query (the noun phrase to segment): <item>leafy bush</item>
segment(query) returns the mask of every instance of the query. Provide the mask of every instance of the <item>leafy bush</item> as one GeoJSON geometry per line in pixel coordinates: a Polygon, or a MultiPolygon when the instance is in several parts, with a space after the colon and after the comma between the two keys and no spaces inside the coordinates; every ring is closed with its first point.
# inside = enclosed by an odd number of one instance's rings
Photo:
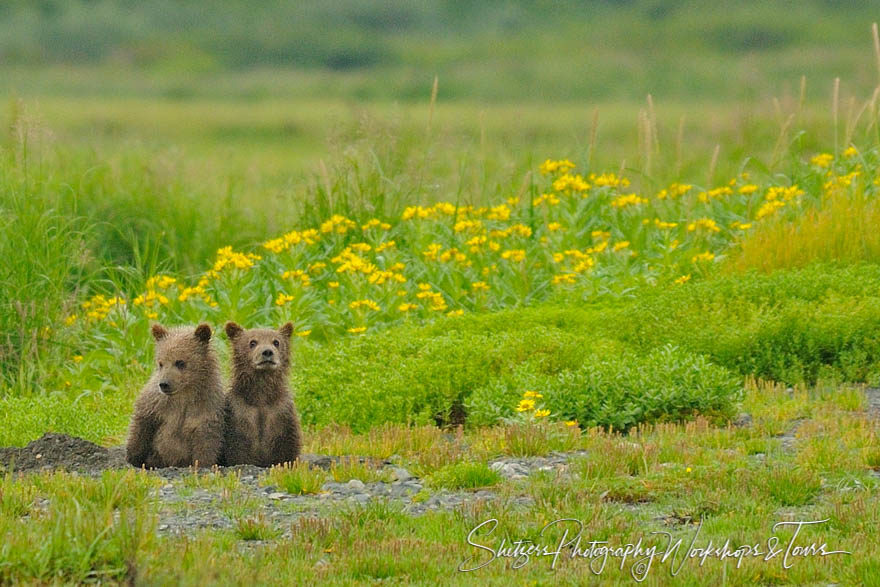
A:
{"type": "Polygon", "coordinates": [[[708,356],[715,362],[739,373],[790,383],[814,383],[821,378],[876,382],[880,373],[880,267],[871,265],[845,267],[814,265],[804,269],[778,272],[768,276],[753,274],[715,279],[642,297],[632,305],[613,312],[602,323],[615,325],[605,330],[639,349],[646,350],[668,343],[708,356]]]}
{"type": "MultiPolygon", "coordinates": [[[[526,379],[526,388],[540,391],[544,396],[543,403],[557,419],[574,420],[586,427],[600,426],[624,430],[641,423],[685,419],[699,413],[728,417],[741,391],[741,380],[727,370],[711,363],[704,357],[685,352],[670,345],[646,354],[630,352],[593,352],[577,368],[563,370],[554,375],[536,375],[526,379]]],[[[474,421],[485,423],[495,415],[511,417],[522,387],[514,388],[499,381],[476,392],[469,403],[474,421]]]]}
{"type": "MultiPolygon", "coordinates": [[[[588,352],[585,336],[541,326],[524,327],[520,331],[491,334],[469,331],[454,331],[447,334],[435,334],[430,330],[408,327],[397,328],[376,334],[342,340],[330,345],[305,344],[298,353],[292,379],[299,409],[305,422],[320,426],[332,423],[346,423],[358,432],[383,422],[456,424],[464,421],[464,402],[475,390],[491,385],[493,381],[507,381],[510,388],[534,375],[574,368],[582,363],[588,352]]],[[[468,317],[444,321],[449,324],[472,320],[468,317]]]]}

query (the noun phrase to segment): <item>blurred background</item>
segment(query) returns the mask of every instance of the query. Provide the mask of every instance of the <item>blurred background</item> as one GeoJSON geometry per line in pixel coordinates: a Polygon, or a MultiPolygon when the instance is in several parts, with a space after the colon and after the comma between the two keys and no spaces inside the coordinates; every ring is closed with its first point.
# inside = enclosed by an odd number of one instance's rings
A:
{"type": "Polygon", "coordinates": [[[766,134],[775,137],[785,114],[778,109],[800,99],[801,76],[807,76],[806,105],[828,113],[834,77],[842,80],[841,96],[869,97],[878,80],[869,26],[879,13],[880,2],[857,0],[751,1],[728,3],[663,0],[595,1],[405,2],[353,0],[252,3],[238,0],[208,0],[201,2],[106,0],[7,0],[0,4],[0,88],[8,104],[17,97],[32,107],[58,136],[104,149],[132,139],[149,146],[179,146],[195,156],[222,154],[225,163],[283,179],[327,157],[327,141],[352,139],[372,117],[381,125],[426,127],[433,77],[439,78],[435,130],[451,135],[466,149],[493,148],[505,163],[521,159],[526,151],[542,156],[569,155],[588,144],[594,109],[599,110],[601,163],[615,166],[638,153],[638,116],[651,93],[662,139],[674,142],[683,115],[684,139],[694,156],[720,142],[730,152],[766,134]]]}
{"type": "Polygon", "coordinates": [[[0,4],[0,148],[23,151],[78,191],[76,212],[108,221],[102,256],[129,265],[152,238],[170,268],[195,272],[223,244],[243,245],[322,218],[343,198],[345,212],[365,206],[370,214],[396,215],[403,203],[444,199],[483,202],[508,196],[547,157],[569,157],[588,171],[623,170],[647,193],[679,179],[705,184],[725,180],[746,167],[772,174],[790,154],[836,148],[850,139],[880,77],[871,31],[880,1],[821,0],[718,3],[682,0],[572,1],[265,1],[6,0],[0,4]],[[182,217],[178,229],[193,236],[168,245],[157,218],[182,217]]]}

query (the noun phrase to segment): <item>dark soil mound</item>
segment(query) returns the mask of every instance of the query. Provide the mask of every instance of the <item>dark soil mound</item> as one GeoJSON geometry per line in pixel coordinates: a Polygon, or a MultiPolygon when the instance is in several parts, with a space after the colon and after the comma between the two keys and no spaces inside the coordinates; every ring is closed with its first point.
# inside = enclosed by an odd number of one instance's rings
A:
{"type": "MultiPolygon", "coordinates": [[[[125,460],[125,446],[106,448],[80,438],[63,434],[47,433],[23,448],[13,447],[0,447],[0,471],[29,472],[60,469],[98,475],[105,470],[131,467],[125,460]]],[[[299,459],[312,467],[328,470],[332,463],[341,461],[342,457],[304,454],[299,459]]],[[[171,478],[191,472],[190,468],[177,469],[170,468],[158,470],[161,476],[171,478]]],[[[377,466],[387,465],[390,461],[360,457],[347,457],[362,463],[369,462],[377,466]]],[[[228,469],[244,471],[249,474],[257,474],[261,469],[250,466],[237,466],[228,469]]]]}
{"type": "Polygon", "coordinates": [[[90,473],[98,473],[107,469],[128,467],[124,459],[124,447],[105,448],[83,439],[63,434],[47,433],[23,448],[11,447],[0,448],[0,468],[17,472],[37,471],[47,469],[62,469],[90,473]]]}

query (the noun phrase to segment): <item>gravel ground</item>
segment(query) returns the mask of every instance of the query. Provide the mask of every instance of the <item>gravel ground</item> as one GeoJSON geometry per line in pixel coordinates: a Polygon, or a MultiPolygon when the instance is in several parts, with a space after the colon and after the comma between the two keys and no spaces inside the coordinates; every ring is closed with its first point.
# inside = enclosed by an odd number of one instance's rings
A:
{"type": "MultiPolygon", "coordinates": [[[[286,528],[289,535],[292,522],[301,517],[324,517],[339,509],[381,502],[410,515],[418,516],[428,511],[458,509],[472,504],[498,499],[498,493],[491,489],[451,491],[427,489],[422,480],[392,462],[358,457],[341,457],[307,454],[300,458],[312,467],[329,470],[332,463],[343,458],[356,458],[362,462],[369,461],[389,478],[389,482],[363,482],[357,479],[346,482],[326,481],[318,494],[294,495],[265,483],[266,469],[253,466],[218,467],[199,473],[208,478],[196,482],[192,469],[169,468],[149,471],[165,482],[154,494],[160,503],[159,534],[192,534],[204,528],[233,529],[240,518],[259,518],[277,528],[286,528]],[[237,482],[226,483],[218,476],[237,475],[237,482]]],[[[105,470],[130,468],[124,459],[124,447],[105,448],[80,438],[59,434],[47,434],[22,448],[0,448],[0,468],[22,473],[50,470],[64,470],[91,476],[99,475],[105,470]]],[[[537,471],[566,475],[570,459],[584,456],[585,452],[555,453],[542,457],[500,458],[490,461],[489,466],[507,480],[520,480],[537,471]]],[[[529,507],[533,502],[529,496],[510,497],[512,506],[529,507]]]]}
{"type": "MultiPolygon", "coordinates": [[[[265,469],[253,466],[220,467],[200,472],[206,478],[196,482],[192,469],[167,468],[149,472],[164,481],[154,494],[160,505],[159,534],[192,534],[204,528],[233,529],[242,517],[260,519],[275,528],[284,529],[282,536],[290,534],[293,522],[300,518],[329,517],[342,508],[354,508],[372,503],[384,503],[407,514],[417,516],[433,510],[452,510],[500,498],[497,488],[466,491],[434,490],[426,487],[422,480],[393,462],[359,457],[347,457],[307,454],[300,458],[312,467],[329,470],[332,463],[344,458],[356,458],[377,467],[389,481],[365,483],[357,479],[342,483],[331,481],[324,482],[320,494],[292,495],[277,487],[266,485],[265,469]],[[227,483],[219,476],[237,475],[237,482],[227,483]]],[[[0,448],[0,470],[11,469],[18,473],[60,469],[95,476],[106,470],[130,468],[124,458],[124,447],[104,448],[86,440],[61,434],[47,434],[22,448],[0,448]]],[[[552,453],[541,457],[509,457],[493,459],[488,465],[508,481],[521,480],[538,471],[563,476],[567,475],[572,460],[585,456],[585,452],[552,453]]],[[[866,390],[868,398],[868,411],[880,420],[880,388],[870,388],[866,390]]],[[[792,450],[799,421],[781,436],[784,450],[792,450]]],[[[514,507],[528,507],[534,503],[531,497],[508,495],[504,498],[514,507]]],[[[734,425],[751,426],[751,416],[743,413],[734,425]]]]}

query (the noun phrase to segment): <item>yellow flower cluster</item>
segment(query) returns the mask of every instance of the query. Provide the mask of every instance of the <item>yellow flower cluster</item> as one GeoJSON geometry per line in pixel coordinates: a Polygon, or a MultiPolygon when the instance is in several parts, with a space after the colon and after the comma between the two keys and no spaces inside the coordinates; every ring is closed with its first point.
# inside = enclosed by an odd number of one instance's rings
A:
{"type": "Polygon", "coordinates": [[[635,194],[629,194],[623,195],[617,197],[610,202],[610,206],[617,208],[624,208],[648,203],[648,200],[635,194]]]}
{"type": "Polygon", "coordinates": [[[669,187],[664,189],[657,193],[656,197],[661,200],[666,199],[674,199],[682,196],[686,194],[691,190],[693,186],[689,184],[672,183],[669,187]]]}
{"type": "Polygon", "coordinates": [[[727,186],[723,186],[715,188],[700,193],[696,196],[699,202],[706,203],[713,199],[719,199],[723,197],[733,195],[733,191],[731,187],[727,186]]]}
{"type": "Polygon", "coordinates": [[[373,228],[378,228],[386,231],[391,229],[391,225],[389,223],[380,221],[381,220],[375,218],[370,220],[361,227],[363,231],[367,231],[373,228]]]}
{"type": "Polygon", "coordinates": [[[283,252],[293,246],[303,243],[310,245],[316,244],[320,239],[320,235],[316,229],[308,229],[303,231],[291,231],[281,237],[264,242],[262,246],[275,254],[283,252]]]}
{"type": "Polygon", "coordinates": [[[584,192],[590,189],[590,185],[581,175],[577,174],[573,175],[566,173],[555,179],[552,185],[553,189],[558,192],[584,192]]]}
{"type": "Polygon", "coordinates": [[[507,260],[515,262],[521,262],[525,260],[526,256],[526,251],[523,249],[509,249],[511,250],[506,250],[501,253],[501,258],[507,260]]]}
{"type": "Polygon", "coordinates": [[[546,159],[539,168],[540,174],[546,175],[558,172],[564,173],[576,166],[569,159],[557,160],[546,159]]]}
{"type": "Polygon", "coordinates": [[[544,203],[546,203],[551,206],[554,206],[559,204],[561,200],[557,196],[553,194],[544,193],[537,197],[533,199],[533,206],[537,207],[544,203]]]}
{"type": "Polygon", "coordinates": [[[325,234],[329,233],[344,234],[351,230],[355,229],[357,225],[354,221],[338,214],[334,214],[327,220],[320,225],[320,232],[325,234]]]}
{"type": "Polygon", "coordinates": [[[544,397],[541,393],[533,391],[525,391],[516,408],[516,411],[522,413],[527,412],[531,412],[534,418],[543,418],[550,415],[550,410],[544,409],[538,409],[536,404],[538,399],[539,400],[544,397]]]}
{"type": "Polygon", "coordinates": [[[217,258],[213,267],[211,276],[217,277],[219,273],[228,267],[233,267],[239,269],[249,269],[253,266],[255,261],[259,261],[261,257],[255,254],[234,252],[231,246],[221,248],[217,252],[217,258]]]}
{"type": "Polygon", "coordinates": [[[376,271],[377,267],[372,263],[361,256],[354,253],[350,247],[346,247],[340,254],[332,258],[331,262],[338,265],[336,269],[336,273],[347,273],[354,274],[359,273],[368,275],[376,271]]]}
{"type": "Polygon", "coordinates": [[[833,155],[829,153],[820,153],[811,158],[810,163],[815,166],[822,168],[826,168],[830,167],[834,159],[833,155]]]}
{"type": "Polygon", "coordinates": [[[101,294],[97,294],[88,300],[82,303],[81,308],[86,311],[87,318],[91,320],[102,320],[108,316],[114,309],[124,307],[126,303],[124,299],[118,296],[108,297],[101,294]]]}
{"type": "Polygon", "coordinates": [[[357,300],[350,302],[349,306],[352,310],[356,310],[360,308],[366,308],[377,312],[381,310],[380,306],[374,301],[369,299],[364,299],[362,300],[357,300]]]}
{"type": "Polygon", "coordinates": [[[701,218],[688,224],[687,229],[690,233],[701,229],[710,232],[720,232],[720,228],[717,224],[715,220],[708,218],[701,218]]]}
{"type": "Polygon", "coordinates": [[[282,279],[286,281],[287,280],[299,281],[304,288],[309,287],[311,283],[311,279],[308,273],[302,270],[287,270],[282,273],[282,279]]]}
{"type": "Polygon", "coordinates": [[[600,174],[602,175],[590,174],[589,176],[589,180],[595,187],[603,187],[624,188],[629,186],[630,184],[629,180],[624,177],[617,176],[613,173],[600,174]]]}

